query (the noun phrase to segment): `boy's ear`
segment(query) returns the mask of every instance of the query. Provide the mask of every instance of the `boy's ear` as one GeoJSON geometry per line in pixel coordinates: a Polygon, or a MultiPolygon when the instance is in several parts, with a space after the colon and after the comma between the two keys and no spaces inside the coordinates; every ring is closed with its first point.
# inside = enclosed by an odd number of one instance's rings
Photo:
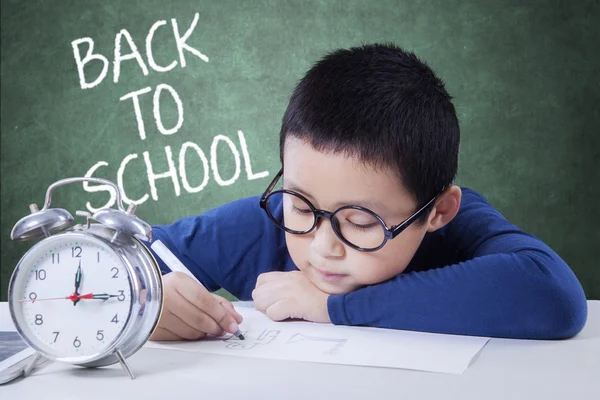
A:
{"type": "Polygon", "coordinates": [[[452,185],[442,193],[438,199],[437,199],[428,219],[428,223],[427,232],[432,232],[441,228],[450,222],[457,214],[461,203],[462,191],[457,185],[452,185]]]}

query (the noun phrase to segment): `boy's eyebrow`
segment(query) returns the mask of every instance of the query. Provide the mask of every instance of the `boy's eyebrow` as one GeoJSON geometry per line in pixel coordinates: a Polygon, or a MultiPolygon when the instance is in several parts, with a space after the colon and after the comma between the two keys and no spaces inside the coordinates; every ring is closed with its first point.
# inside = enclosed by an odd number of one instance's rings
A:
{"type": "MultiPolygon", "coordinates": [[[[358,201],[343,202],[339,202],[335,203],[335,209],[345,206],[350,205],[360,206],[368,209],[376,213],[381,216],[389,214],[390,212],[389,208],[384,204],[378,201],[374,200],[356,200],[358,201]]],[[[291,183],[288,181],[284,181],[284,187],[289,190],[297,192],[303,195],[313,202],[316,201],[314,197],[293,183],[291,183]]],[[[327,210],[330,211],[335,211],[333,210],[327,210]]]]}
{"type": "Polygon", "coordinates": [[[349,205],[361,206],[362,207],[370,210],[382,217],[389,215],[389,211],[390,211],[386,205],[378,201],[368,200],[357,200],[359,201],[345,202],[339,202],[335,204],[337,208],[349,205]]]}
{"type": "Polygon", "coordinates": [[[283,184],[283,186],[285,189],[297,192],[303,195],[308,198],[310,199],[308,200],[314,201],[314,197],[293,183],[290,183],[287,179],[286,181],[284,177],[283,184]]]}

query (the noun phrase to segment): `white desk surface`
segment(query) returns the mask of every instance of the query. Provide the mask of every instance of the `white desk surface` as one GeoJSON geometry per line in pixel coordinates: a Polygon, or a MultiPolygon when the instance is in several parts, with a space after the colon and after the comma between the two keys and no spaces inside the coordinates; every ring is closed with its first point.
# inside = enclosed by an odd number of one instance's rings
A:
{"type": "MultiPolygon", "coordinates": [[[[588,301],[589,312],[587,324],[582,332],[574,338],[561,341],[540,341],[491,339],[463,375],[454,375],[406,370],[253,359],[240,357],[190,353],[143,348],[129,359],[129,364],[137,377],[131,381],[118,365],[97,369],[87,369],[54,363],[34,372],[30,377],[0,386],[0,399],[79,400],[108,399],[237,399],[316,399],[387,398],[410,399],[544,399],[600,399],[600,301],[588,301]]],[[[0,303],[0,326],[5,329],[10,318],[6,303],[0,303]]]]}

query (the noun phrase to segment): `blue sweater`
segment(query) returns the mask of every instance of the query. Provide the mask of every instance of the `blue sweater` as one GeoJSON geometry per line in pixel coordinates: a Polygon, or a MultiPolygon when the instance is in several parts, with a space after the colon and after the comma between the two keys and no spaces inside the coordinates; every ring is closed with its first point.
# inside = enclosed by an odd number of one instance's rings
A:
{"type": "MultiPolygon", "coordinates": [[[[333,324],[358,325],[431,332],[515,338],[555,339],[574,336],[584,327],[587,316],[587,306],[584,292],[575,275],[564,261],[542,241],[511,224],[479,194],[472,190],[463,188],[462,204],[456,217],[442,229],[427,234],[405,272],[385,282],[362,288],[350,293],[328,296],[328,313],[333,324]]],[[[258,197],[252,197],[226,204],[197,216],[186,217],[169,225],[153,226],[153,237],[162,241],[211,292],[222,287],[241,300],[250,300],[258,276],[264,272],[297,270],[287,251],[284,232],[274,225],[260,207],[258,197]]],[[[163,273],[170,272],[164,263],[157,257],[163,273]]]]}

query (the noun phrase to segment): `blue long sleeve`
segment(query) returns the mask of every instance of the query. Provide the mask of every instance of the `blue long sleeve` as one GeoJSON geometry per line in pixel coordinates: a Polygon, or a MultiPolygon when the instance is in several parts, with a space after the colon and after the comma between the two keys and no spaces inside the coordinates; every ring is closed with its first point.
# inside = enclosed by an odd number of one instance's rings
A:
{"type": "MultiPolygon", "coordinates": [[[[582,329],[587,317],[587,306],[584,292],[574,274],[561,258],[540,240],[511,224],[480,195],[470,189],[463,189],[463,200],[458,214],[447,226],[426,236],[406,271],[393,279],[346,294],[330,296],[328,302],[329,315],[334,324],[361,325],[432,332],[502,337],[547,339],[572,337],[582,329]]],[[[166,244],[210,291],[222,287],[240,299],[249,301],[258,276],[264,272],[297,270],[287,251],[284,233],[273,224],[259,206],[258,197],[253,197],[229,203],[196,216],[184,218],[172,224],[153,227],[153,236],[166,244]]],[[[169,272],[168,268],[160,261],[162,273],[169,272]]]]}
{"type": "MultiPolygon", "coordinates": [[[[161,240],[200,281],[210,292],[222,287],[241,300],[251,300],[251,295],[259,275],[264,272],[297,270],[288,254],[284,237],[279,229],[268,218],[259,205],[258,196],[235,201],[210,210],[200,215],[183,218],[169,225],[152,226],[153,240],[161,240]]],[[[171,271],[160,258],[156,257],[163,274],[171,271]]]]}
{"type": "Polygon", "coordinates": [[[362,325],[445,333],[515,338],[556,339],[574,336],[583,328],[587,315],[587,306],[583,289],[571,270],[557,254],[537,238],[521,231],[510,223],[481,196],[472,190],[464,189],[462,206],[456,218],[448,225],[425,240],[409,267],[413,271],[404,273],[382,284],[363,288],[349,294],[330,296],[328,303],[330,316],[335,324],[362,325]]]}

